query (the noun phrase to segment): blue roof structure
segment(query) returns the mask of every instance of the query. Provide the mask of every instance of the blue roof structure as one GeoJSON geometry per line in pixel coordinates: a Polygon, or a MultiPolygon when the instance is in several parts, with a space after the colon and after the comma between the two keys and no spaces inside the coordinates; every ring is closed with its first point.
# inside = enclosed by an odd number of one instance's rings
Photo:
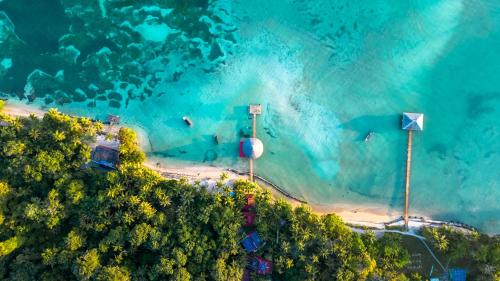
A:
{"type": "Polygon", "coordinates": [[[420,113],[410,113],[404,112],[403,114],[402,125],[402,129],[407,130],[422,131],[423,129],[423,124],[424,114],[420,113]]]}
{"type": "Polygon", "coordinates": [[[466,272],[464,269],[454,268],[449,271],[450,276],[450,280],[453,281],[466,281],[466,272]]]}
{"type": "Polygon", "coordinates": [[[257,232],[253,232],[249,234],[242,240],[242,244],[244,248],[247,253],[251,253],[257,251],[257,249],[261,246],[262,242],[257,232]]]}

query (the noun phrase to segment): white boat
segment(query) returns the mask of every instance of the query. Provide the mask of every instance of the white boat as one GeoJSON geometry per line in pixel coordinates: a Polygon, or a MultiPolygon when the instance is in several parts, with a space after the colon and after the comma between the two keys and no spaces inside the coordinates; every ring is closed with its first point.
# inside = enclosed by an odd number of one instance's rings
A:
{"type": "Polygon", "coordinates": [[[185,123],[190,127],[192,127],[193,123],[188,117],[185,116],[182,118],[185,123]]]}
{"type": "Polygon", "coordinates": [[[370,131],[366,136],[364,141],[366,142],[371,141],[369,140],[373,137],[374,133],[373,131],[370,131]]]}

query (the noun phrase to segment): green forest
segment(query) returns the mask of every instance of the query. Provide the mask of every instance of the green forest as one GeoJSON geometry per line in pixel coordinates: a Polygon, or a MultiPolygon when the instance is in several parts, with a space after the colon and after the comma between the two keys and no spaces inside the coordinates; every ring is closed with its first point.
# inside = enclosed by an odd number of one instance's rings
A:
{"type": "MultiPolygon", "coordinates": [[[[116,170],[106,170],[89,165],[92,144],[97,134],[104,130],[103,125],[87,119],[68,116],[51,109],[41,119],[34,117],[14,118],[0,113],[0,280],[110,280],[241,280],[248,262],[241,240],[245,237],[244,220],[241,211],[245,204],[245,194],[255,194],[255,227],[264,243],[256,253],[273,263],[272,274],[264,276],[251,275],[251,280],[426,280],[421,273],[409,271],[410,255],[399,234],[387,233],[380,237],[370,230],[362,234],[354,232],[335,214],[320,216],[313,214],[306,205],[294,209],[286,201],[274,199],[269,192],[255,184],[242,180],[226,186],[222,175],[215,191],[210,192],[198,183],[163,178],[156,172],[143,166],[145,155],[137,146],[135,133],[131,129],[121,128],[117,136],[120,141],[120,164],[116,170]]],[[[457,263],[466,264],[470,280],[500,280],[500,241],[498,237],[489,237],[480,233],[466,234],[446,228],[422,230],[433,249],[457,263]]]]}

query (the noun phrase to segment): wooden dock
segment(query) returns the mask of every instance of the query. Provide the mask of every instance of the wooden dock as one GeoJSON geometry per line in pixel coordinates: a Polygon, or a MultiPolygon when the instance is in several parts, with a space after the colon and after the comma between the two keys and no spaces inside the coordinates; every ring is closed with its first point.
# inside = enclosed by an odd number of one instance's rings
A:
{"type": "MultiPolygon", "coordinates": [[[[249,158],[249,177],[251,182],[255,181],[254,180],[254,165],[253,161],[255,161],[251,158],[249,158]]],[[[257,117],[256,113],[252,113],[252,137],[255,138],[256,138],[256,121],[257,117]]]]}
{"type": "Polygon", "coordinates": [[[412,154],[412,130],[408,130],[408,138],[407,151],[406,172],[405,196],[405,204],[404,217],[405,227],[408,228],[409,205],[410,183],[411,160],[412,154]]]}
{"type": "MultiPolygon", "coordinates": [[[[250,104],[248,108],[248,112],[252,117],[252,138],[256,139],[256,123],[257,115],[263,114],[262,113],[262,106],[259,104],[250,104]]],[[[254,159],[251,157],[249,157],[249,175],[250,181],[254,182],[254,159]]]]}
{"type": "Polygon", "coordinates": [[[253,118],[252,133],[252,137],[255,138],[256,138],[256,116],[257,118],[256,114],[253,114],[253,118]]]}
{"type": "Polygon", "coordinates": [[[249,179],[252,183],[254,180],[254,172],[253,163],[253,159],[250,158],[249,161],[249,179]]]}

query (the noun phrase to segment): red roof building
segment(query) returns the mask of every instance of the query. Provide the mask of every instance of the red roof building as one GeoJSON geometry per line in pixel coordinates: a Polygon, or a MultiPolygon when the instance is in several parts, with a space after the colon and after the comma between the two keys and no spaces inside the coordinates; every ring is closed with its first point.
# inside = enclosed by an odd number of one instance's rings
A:
{"type": "Polygon", "coordinates": [[[254,226],[255,218],[256,218],[255,207],[255,199],[253,194],[247,194],[246,196],[245,194],[246,204],[242,209],[242,213],[244,217],[245,221],[244,227],[250,227],[254,226]]]}
{"type": "Polygon", "coordinates": [[[244,227],[250,227],[254,226],[256,215],[255,213],[251,212],[243,212],[243,214],[245,221],[244,227]]]}

